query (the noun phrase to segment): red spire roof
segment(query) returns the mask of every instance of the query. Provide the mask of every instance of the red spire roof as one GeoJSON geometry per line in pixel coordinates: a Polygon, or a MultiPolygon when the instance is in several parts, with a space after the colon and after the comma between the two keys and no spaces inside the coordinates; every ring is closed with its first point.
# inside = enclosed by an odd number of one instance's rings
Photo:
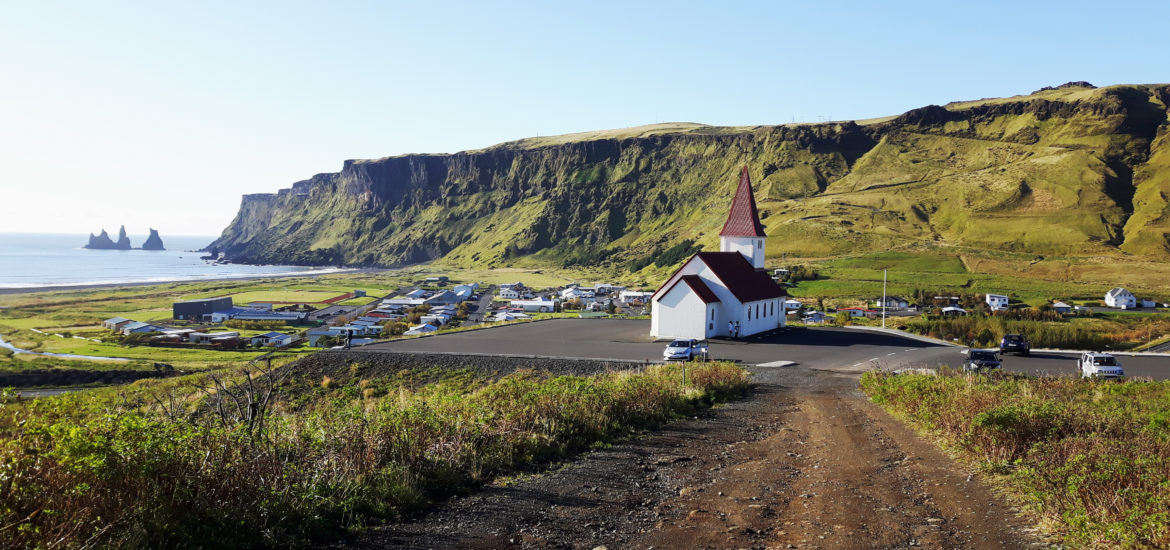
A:
{"type": "Polygon", "coordinates": [[[752,190],[747,166],[743,166],[741,173],[740,181],[733,200],[729,215],[719,236],[730,236],[765,237],[764,228],[760,222],[757,208],[752,190]]]}

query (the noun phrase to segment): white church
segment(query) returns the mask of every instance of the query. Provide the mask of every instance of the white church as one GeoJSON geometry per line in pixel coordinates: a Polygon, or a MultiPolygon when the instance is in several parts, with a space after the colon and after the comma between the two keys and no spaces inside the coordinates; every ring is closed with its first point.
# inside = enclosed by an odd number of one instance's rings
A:
{"type": "Polygon", "coordinates": [[[784,298],[788,295],[764,270],[766,236],[758,214],[746,165],[742,170],[729,215],[720,234],[720,252],[699,252],[687,260],[652,296],[651,336],[655,338],[691,338],[700,339],[730,335],[731,325],[738,325],[739,336],[746,336],[785,326],[784,298]]]}

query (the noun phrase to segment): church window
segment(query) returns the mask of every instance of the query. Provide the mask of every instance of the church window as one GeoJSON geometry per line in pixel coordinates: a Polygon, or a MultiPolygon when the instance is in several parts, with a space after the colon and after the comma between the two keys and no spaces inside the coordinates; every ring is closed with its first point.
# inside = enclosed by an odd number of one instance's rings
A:
{"type": "Polygon", "coordinates": [[[758,249],[762,249],[762,240],[757,240],[757,247],[758,249]]]}
{"type": "Polygon", "coordinates": [[[748,306],[747,311],[747,316],[748,320],[751,320],[751,312],[752,314],[751,306],[748,306]]]}
{"type": "Polygon", "coordinates": [[[756,317],[758,318],[760,315],[760,304],[757,303],[755,307],[756,309],[756,317]]]}
{"type": "Polygon", "coordinates": [[[714,320],[715,318],[715,311],[713,308],[711,311],[711,320],[714,320]]]}

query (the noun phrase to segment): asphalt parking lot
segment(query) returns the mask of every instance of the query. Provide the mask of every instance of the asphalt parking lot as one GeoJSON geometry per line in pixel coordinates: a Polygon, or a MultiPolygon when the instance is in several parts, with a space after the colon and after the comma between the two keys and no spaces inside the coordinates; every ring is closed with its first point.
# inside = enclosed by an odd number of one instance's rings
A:
{"type": "MultiPolygon", "coordinates": [[[[555,319],[376,344],[354,349],[369,352],[424,352],[574,357],[659,362],[666,343],[653,341],[649,336],[649,321],[614,319],[555,319]]],[[[735,361],[749,365],[764,365],[781,361],[793,361],[799,367],[858,373],[874,368],[891,369],[915,367],[959,366],[963,360],[962,349],[891,334],[850,329],[795,327],[737,341],[718,339],[710,341],[710,358],[735,361]]],[[[1075,374],[1077,353],[1035,352],[1028,357],[1011,355],[1002,358],[1004,371],[1032,374],[1075,374]]],[[[1129,377],[1144,376],[1159,379],[1170,379],[1170,356],[1126,356],[1118,355],[1129,377]]]]}

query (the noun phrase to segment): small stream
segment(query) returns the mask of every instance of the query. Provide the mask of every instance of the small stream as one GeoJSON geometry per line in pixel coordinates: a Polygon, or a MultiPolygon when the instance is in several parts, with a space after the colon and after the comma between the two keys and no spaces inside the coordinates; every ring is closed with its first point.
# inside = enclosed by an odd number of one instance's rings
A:
{"type": "Polygon", "coordinates": [[[36,352],[15,347],[14,345],[3,339],[3,335],[0,335],[0,348],[5,348],[10,350],[17,354],[26,354],[67,359],[76,359],[106,361],[118,361],[122,362],[132,360],[127,358],[93,356],[44,352],[36,352]]]}

